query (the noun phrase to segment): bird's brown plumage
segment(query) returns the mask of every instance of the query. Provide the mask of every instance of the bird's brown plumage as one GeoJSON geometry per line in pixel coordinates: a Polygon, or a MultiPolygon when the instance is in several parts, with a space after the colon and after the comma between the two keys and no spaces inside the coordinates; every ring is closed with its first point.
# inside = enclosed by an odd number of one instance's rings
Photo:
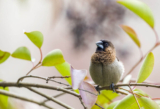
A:
{"type": "Polygon", "coordinates": [[[116,57],[116,52],[114,48],[115,47],[110,47],[110,46],[106,48],[105,47],[105,51],[95,51],[97,52],[93,54],[91,58],[91,62],[96,63],[110,64],[110,63],[114,62],[114,61],[116,57]]]}

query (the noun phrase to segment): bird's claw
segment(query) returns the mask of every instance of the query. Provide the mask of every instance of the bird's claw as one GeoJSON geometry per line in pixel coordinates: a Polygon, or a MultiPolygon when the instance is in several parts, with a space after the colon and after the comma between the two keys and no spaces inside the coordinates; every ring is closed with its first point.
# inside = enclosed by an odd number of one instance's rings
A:
{"type": "Polygon", "coordinates": [[[100,95],[100,91],[99,86],[98,84],[95,88],[98,92],[100,95]]]}
{"type": "Polygon", "coordinates": [[[110,89],[114,90],[113,91],[113,92],[117,92],[115,90],[114,84],[113,82],[110,86],[110,89]]]}

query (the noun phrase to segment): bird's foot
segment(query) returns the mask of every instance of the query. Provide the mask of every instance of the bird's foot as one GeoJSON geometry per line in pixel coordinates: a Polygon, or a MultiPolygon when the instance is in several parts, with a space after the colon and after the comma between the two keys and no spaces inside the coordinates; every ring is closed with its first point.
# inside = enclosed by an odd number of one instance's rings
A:
{"type": "Polygon", "coordinates": [[[113,82],[110,86],[110,89],[114,90],[113,91],[113,92],[117,92],[115,90],[114,84],[113,82]]]}
{"type": "Polygon", "coordinates": [[[98,92],[100,96],[100,91],[99,86],[98,84],[95,88],[98,92]]]}

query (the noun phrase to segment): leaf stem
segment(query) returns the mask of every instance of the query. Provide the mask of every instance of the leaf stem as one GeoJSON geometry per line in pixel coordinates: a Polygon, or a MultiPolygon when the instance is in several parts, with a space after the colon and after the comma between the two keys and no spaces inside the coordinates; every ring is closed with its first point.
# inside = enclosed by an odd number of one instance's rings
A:
{"type": "Polygon", "coordinates": [[[41,47],[39,50],[40,50],[40,60],[29,72],[25,75],[28,75],[35,69],[40,67],[42,62],[42,58],[43,58],[41,47]]]}
{"type": "Polygon", "coordinates": [[[159,42],[159,37],[157,33],[153,27],[153,31],[156,37],[156,44],[160,43],[159,42]]]}
{"type": "Polygon", "coordinates": [[[39,50],[40,50],[40,61],[38,62],[42,62],[42,58],[43,58],[41,47],[39,50]]]}
{"type": "Polygon", "coordinates": [[[152,100],[160,100],[160,98],[152,98],[152,100]]]}

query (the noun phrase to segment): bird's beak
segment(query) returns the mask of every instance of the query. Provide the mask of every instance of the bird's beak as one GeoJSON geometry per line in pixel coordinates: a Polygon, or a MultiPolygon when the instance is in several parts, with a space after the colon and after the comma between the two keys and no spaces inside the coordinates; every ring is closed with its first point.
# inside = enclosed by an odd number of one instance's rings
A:
{"type": "Polygon", "coordinates": [[[97,40],[96,45],[102,49],[105,48],[103,46],[103,42],[102,41],[98,41],[97,40]]]}

